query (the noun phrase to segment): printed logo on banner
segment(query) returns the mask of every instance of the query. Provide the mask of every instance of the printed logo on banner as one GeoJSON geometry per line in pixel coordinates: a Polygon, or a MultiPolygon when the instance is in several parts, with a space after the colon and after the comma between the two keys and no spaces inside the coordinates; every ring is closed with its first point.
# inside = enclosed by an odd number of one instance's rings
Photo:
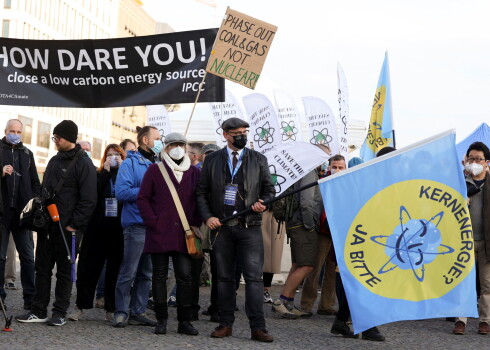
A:
{"type": "Polygon", "coordinates": [[[165,142],[165,130],[161,129],[158,130],[160,134],[160,138],[163,143],[165,142]]]}
{"type": "Polygon", "coordinates": [[[442,183],[428,180],[407,180],[392,185],[379,192],[364,204],[352,223],[348,232],[344,253],[346,265],[352,275],[366,288],[373,293],[387,298],[417,301],[440,298],[457,286],[471,271],[473,264],[473,246],[471,222],[465,204],[465,198],[456,190],[442,183]],[[458,227],[462,235],[448,235],[454,227],[458,227]],[[379,214],[383,210],[383,220],[374,220],[379,214]],[[429,203],[436,206],[429,211],[425,209],[429,203]],[[424,288],[417,287],[418,284],[424,284],[424,288]],[[402,280],[404,285],[399,285],[402,280]]]}
{"type": "Polygon", "coordinates": [[[291,140],[296,141],[296,135],[298,134],[298,130],[295,125],[295,122],[291,120],[289,123],[286,121],[281,121],[282,135],[282,141],[284,141],[291,140]]]}
{"type": "Polygon", "coordinates": [[[328,128],[325,128],[320,131],[316,130],[313,130],[313,136],[310,141],[311,144],[323,144],[329,146],[330,144],[333,140],[332,136],[329,135],[329,131],[328,128]]]}
{"type": "Polygon", "coordinates": [[[261,149],[264,145],[271,144],[274,142],[273,134],[274,136],[275,129],[271,127],[268,121],[262,126],[256,129],[256,133],[254,136],[254,140],[258,145],[261,149]]]}
{"type": "Polygon", "coordinates": [[[275,187],[276,193],[277,194],[282,192],[282,188],[281,185],[282,185],[286,182],[286,178],[284,176],[277,174],[277,170],[275,166],[276,165],[270,164],[269,166],[269,170],[271,174],[272,180],[273,183],[275,187]]]}

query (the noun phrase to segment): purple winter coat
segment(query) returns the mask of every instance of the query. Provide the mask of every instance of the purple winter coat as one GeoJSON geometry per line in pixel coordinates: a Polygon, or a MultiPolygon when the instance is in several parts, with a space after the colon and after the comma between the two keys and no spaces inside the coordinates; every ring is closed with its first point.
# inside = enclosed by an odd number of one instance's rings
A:
{"type": "MultiPolygon", "coordinates": [[[[168,187],[157,164],[152,164],[146,172],[142,181],[138,196],[137,203],[146,228],[146,236],[145,240],[144,253],[163,253],[175,251],[184,253],[188,253],[185,241],[185,233],[175,205],[168,187]]],[[[191,166],[188,170],[184,172],[180,185],[176,179],[175,176],[165,161],[162,162],[166,168],[179,196],[190,226],[200,226],[202,221],[198,212],[196,205],[196,200],[195,189],[197,185],[200,172],[195,166],[191,166]]]]}

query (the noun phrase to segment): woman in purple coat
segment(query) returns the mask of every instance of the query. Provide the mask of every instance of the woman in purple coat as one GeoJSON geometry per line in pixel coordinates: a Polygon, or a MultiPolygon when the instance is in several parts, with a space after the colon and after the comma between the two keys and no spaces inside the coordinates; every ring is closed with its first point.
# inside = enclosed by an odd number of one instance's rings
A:
{"type": "MultiPolygon", "coordinates": [[[[157,164],[153,164],[148,169],[143,179],[139,193],[137,203],[146,227],[145,247],[143,252],[151,254],[153,267],[152,288],[155,305],[154,306],[158,323],[155,329],[155,334],[165,334],[168,316],[166,283],[168,272],[169,257],[172,258],[177,284],[177,303],[178,333],[197,336],[198,332],[190,323],[191,287],[191,271],[192,259],[188,253],[185,238],[185,232],[170,191],[157,164]]],[[[163,163],[176,189],[190,226],[200,226],[201,220],[196,207],[195,190],[199,176],[199,170],[190,164],[190,160],[186,153],[187,139],[179,133],[171,133],[166,136],[165,143],[165,148],[161,153],[163,163]]]]}

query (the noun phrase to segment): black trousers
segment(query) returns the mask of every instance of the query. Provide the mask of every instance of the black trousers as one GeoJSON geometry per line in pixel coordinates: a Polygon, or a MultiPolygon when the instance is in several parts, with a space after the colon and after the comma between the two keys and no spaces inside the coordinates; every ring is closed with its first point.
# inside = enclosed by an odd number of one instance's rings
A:
{"type": "Polygon", "coordinates": [[[177,318],[179,322],[189,321],[190,317],[190,310],[192,299],[192,258],[187,254],[176,252],[151,254],[153,270],[152,279],[152,289],[154,301],[154,306],[157,320],[168,319],[167,294],[166,284],[168,275],[169,258],[172,258],[177,285],[176,297],[177,301],[177,318]]]}
{"type": "MultiPolygon", "coordinates": [[[[59,228],[53,227],[49,230],[49,235],[43,234],[38,235],[36,250],[35,269],[36,274],[35,279],[36,290],[32,304],[32,313],[41,318],[47,317],[47,310],[50,300],[52,271],[56,263],[56,275],[55,298],[52,310],[54,316],[65,317],[69,306],[72,287],[71,276],[72,265],[67,257],[67,252],[59,228]]],[[[71,251],[72,235],[67,232],[64,234],[71,251]]],[[[78,250],[78,245],[81,235],[77,231],[76,250],[78,250]]]]}
{"type": "Polygon", "coordinates": [[[96,289],[100,275],[105,263],[106,264],[105,287],[104,291],[105,303],[105,310],[111,312],[115,312],[115,288],[119,272],[120,265],[123,259],[124,243],[124,238],[121,225],[116,224],[116,227],[109,229],[93,229],[85,234],[81,247],[77,275],[77,295],[76,304],[79,309],[89,309],[93,308],[96,289]]]}
{"type": "Polygon", "coordinates": [[[339,309],[337,315],[337,319],[344,322],[348,322],[348,321],[350,317],[350,310],[348,302],[343,285],[340,273],[338,271],[336,274],[336,290],[337,298],[339,305],[339,309]]]}
{"type": "Polygon", "coordinates": [[[191,312],[198,313],[199,309],[200,309],[199,300],[200,277],[201,275],[204,258],[198,259],[191,258],[191,269],[192,281],[191,304],[191,312]]]}

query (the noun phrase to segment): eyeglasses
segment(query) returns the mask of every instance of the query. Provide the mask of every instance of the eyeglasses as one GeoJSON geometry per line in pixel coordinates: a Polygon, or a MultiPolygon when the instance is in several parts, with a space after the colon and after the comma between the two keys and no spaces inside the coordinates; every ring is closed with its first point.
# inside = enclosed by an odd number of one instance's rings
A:
{"type": "Polygon", "coordinates": [[[229,131],[228,133],[233,136],[246,135],[249,133],[249,130],[245,130],[244,132],[238,131],[229,131]]]}
{"type": "Polygon", "coordinates": [[[52,141],[56,143],[59,142],[60,138],[58,137],[53,136],[51,139],[52,141]]]}
{"type": "Polygon", "coordinates": [[[486,160],[483,158],[475,158],[469,157],[471,158],[467,158],[468,162],[476,162],[478,163],[484,161],[486,160]]]}

